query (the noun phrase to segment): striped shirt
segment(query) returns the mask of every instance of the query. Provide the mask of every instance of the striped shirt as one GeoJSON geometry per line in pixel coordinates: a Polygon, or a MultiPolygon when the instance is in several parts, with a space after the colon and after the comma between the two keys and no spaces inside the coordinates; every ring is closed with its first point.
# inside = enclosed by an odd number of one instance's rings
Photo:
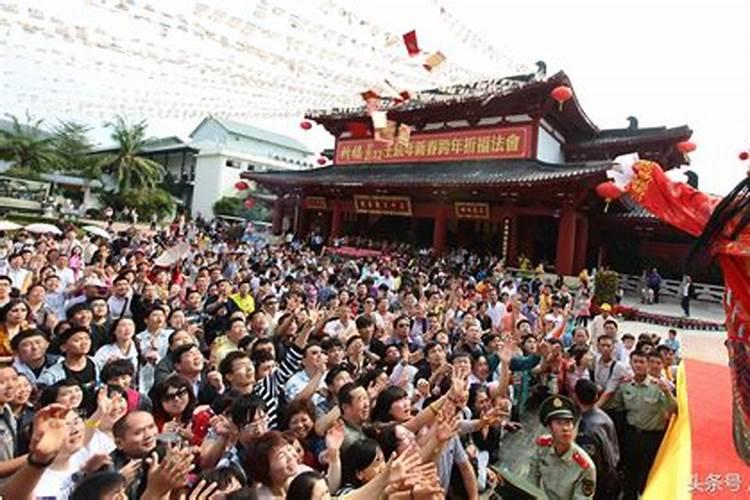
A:
{"type": "Polygon", "coordinates": [[[280,364],[277,369],[267,376],[257,382],[253,388],[253,393],[257,395],[263,399],[267,407],[268,429],[276,429],[278,425],[279,399],[283,392],[284,385],[300,368],[303,352],[298,346],[292,344],[287,351],[285,358],[280,364]]]}

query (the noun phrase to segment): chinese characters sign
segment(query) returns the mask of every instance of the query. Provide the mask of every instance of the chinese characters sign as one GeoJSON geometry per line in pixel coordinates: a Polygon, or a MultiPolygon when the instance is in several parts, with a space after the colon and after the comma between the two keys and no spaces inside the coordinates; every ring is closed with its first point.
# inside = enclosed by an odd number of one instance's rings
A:
{"type": "Polygon", "coordinates": [[[336,145],[335,164],[343,165],[363,163],[395,163],[517,158],[526,158],[531,156],[531,126],[510,126],[456,131],[417,133],[411,135],[408,145],[397,142],[386,142],[369,139],[339,139],[336,145]]]}
{"type": "Polygon", "coordinates": [[[354,208],[357,213],[363,213],[389,215],[411,216],[412,211],[410,198],[405,196],[378,196],[354,195],[354,208]]]}
{"type": "Polygon", "coordinates": [[[488,203],[464,202],[457,202],[454,204],[456,217],[463,219],[489,219],[490,213],[490,207],[488,203]]]}
{"type": "Polygon", "coordinates": [[[320,210],[324,210],[328,208],[327,205],[327,201],[325,197],[319,197],[309,196],[304,199],[304,207],[308,209],[320,210]]]}

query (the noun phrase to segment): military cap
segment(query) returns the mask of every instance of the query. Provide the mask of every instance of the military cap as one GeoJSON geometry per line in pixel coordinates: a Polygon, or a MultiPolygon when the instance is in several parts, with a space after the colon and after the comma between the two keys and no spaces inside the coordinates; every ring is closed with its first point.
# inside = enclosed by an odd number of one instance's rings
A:
{"type": "Polygon", "coordinates": [[[569,398],[562,396],[555,395],[549,397],[543,401],[540,407],[540,419],[543,425],[547,425],[551,419],[564,419],[577,420],[579,415],[579,411],[575,403],[569,398]]]}

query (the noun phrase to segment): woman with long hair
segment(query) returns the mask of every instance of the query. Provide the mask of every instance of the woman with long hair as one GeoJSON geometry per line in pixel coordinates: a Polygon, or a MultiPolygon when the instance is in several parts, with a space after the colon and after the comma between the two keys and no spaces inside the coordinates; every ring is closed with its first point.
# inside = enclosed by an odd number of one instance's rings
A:
{"type": "Polygon", "coordinates": [[[0,309],[0,364],[10,364],[13,359],[13,354],[10,342],[12,338],[20,332],[28,327],[28,322],[29,308],[25,301],[18,299],[11,299],[7,304],[0,309]]]}
{"type": "Polygon", "coordinates": [[[126,359],[130,361],[134,369],[134,373],[138,373],[139,361],[139,354],[136,342],[134,341],[135,331],[135,324],[132,319],[123,317],[116,320],[112,325],[108,336],[112,341],[100,347],[96,352],[93,359],[102,367],[112,360],[119,359],[126,359]]]}
{"type": "Polygon", "coordinates": [[[160,432],[175,434],[185,440],[192,441],[192,418],[197,402],[191,383],[182,376],[176,374],[168,377],[153,387],[149,395],[152,401],[154,419],[160,432]]]}

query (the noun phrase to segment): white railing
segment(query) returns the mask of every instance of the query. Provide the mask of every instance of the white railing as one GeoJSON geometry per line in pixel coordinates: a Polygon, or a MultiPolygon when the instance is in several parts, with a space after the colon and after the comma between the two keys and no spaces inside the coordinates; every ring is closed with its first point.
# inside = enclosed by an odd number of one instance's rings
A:
{"type": "MultiPolygon", "coordinates": [[[[714,285],[702,283],[693,283],[694,293],[694,300],[698,300],[716,303],[722,303],[724,292],[724,287],[719,285],[714,285]]],[[[619,274],[621,287],[626,291],[634,292],[636,294],[640,294],[640,289],[641,277],[633,275],[619,274]]],[[[677,280],[662,279],[660,290],[660,295],[668,297],[679,297],[681,281],[677,280]]]]}
{"type": "MultiPolygon", "coordinates": [[[[702,283],[693,283],[694,293],[693,300],[697,300],[714,303],[722,303],[724,292],[724,287],[720,285],[714,285],[702,283]]],[[[640,296],[640,276],[618,273],[620,281],[620,285],[625,292],[630,292],[640,296]]],[[[679,298],[681,280],[662,279],[660,290],[660,296],[679,298]]],[[[565,282],[572,289],[577,289],[578,283],[578,276],[565,276],[565,282]]],[[[542,279],[553,283],[557,277],[553,274],[545,273],[542,279]]],[[[519,268],[509,268],[507,269],[515,274],[521,271],[519,268]]]]}

